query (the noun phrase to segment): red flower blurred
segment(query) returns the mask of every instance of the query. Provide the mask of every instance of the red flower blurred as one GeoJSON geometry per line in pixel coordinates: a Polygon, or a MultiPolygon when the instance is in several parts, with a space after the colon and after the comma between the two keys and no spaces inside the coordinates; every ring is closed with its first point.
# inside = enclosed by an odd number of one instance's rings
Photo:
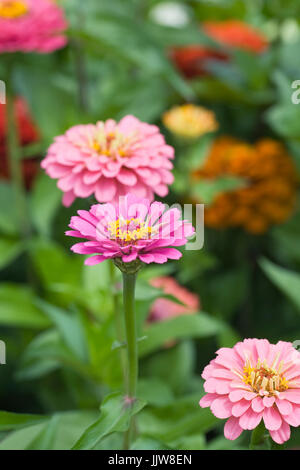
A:
{"type": "MultiPolygon", "coordinates": [[[[20,97],[16,97],[14,104],[14,110],[20,145],[23,146],[33,143],[39,140],[39,133],[31,117],[26,101],[20,97]]],[[[9,163],[6,150],[6,137],[7,133],[6,120],[6,105],[2,104],[0,106],[0,179],[10,180],[10,172],[9,163]]],[[[39,167],[38,162],[34,159],[27,159],[22,162],[24,182],[27,189],[30,188],[37,173],[39,167]]]]}
{"type": "MultiPolygon", "coordinates": [[[[259,54],[265,51],[268,45],[268,41],[263,34],[247,24],[238,20],[230,20],[219,22],[207,22],[203,23],[202,27],[205,33],[211,38],[222,45],[246,50],[255,54],[259,54]]],[[[225,61],[228,60],[228,55],[212,48],[199,45],[191,45],[182,47],[174,47],[171,51],[171,57],[178,69],[188,78],[207,75],[205,68],[205,64],[206,60],[212,59],[225,61]]]]}
{"type": "Polygon", "coordinates": [[[200,308],[200,304],[198,296],[189,291],[177,283],[176,280],[171,277],[158,277],[151,280],[150,284],[154,287],[162,289],[165,294],[171,295],[178,300],[181,304],[166,298],[160,298],[156,299],[151,308],[148,320],[154,322],[163,320],[181,315],[196,313],[200,308]]]}

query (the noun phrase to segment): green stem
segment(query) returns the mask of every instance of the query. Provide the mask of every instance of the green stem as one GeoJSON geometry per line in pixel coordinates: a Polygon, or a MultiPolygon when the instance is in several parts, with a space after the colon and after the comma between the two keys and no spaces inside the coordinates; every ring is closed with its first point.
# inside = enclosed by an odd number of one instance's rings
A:
{"type": "Polygon", "coordinates": [[[19,143],[19,137],[16,122],[14,108],[13,77],[13,64],[9,61],[7,65],[6,99],[7,138],[7,151],[9,159],[11,177],[14,189],[16,210],[18,219],[20,233],[26,241],[30,234],[30,227],[27,209],[26,195],[23,180],[21,161],[21,151],[19,143]]]}
{"type": "MultiPolygon", "coordinates": [[[[128,366],[127,383],[127,399],[129,404],[132,404],[136,398],[137,383],[138,375],[138,359],[137,334],[135,312],[134,308],[135,304],[134,300],[135,290],[136,274],[126,273],[123,272],[123,298],[124,302],[125,324],[126,329],[127,351],[128,366]]],[[[124,439],[124,449],[128,449],[130,445],[131,436],[134,425],[133,419],[131,419],[128,430],[125,434],[124,439]]]]}
{"type": "MultiPolygon", "coordinates": [[[[123,343],[124,339],[124,328],[122,314],[120,306],[119,298],[119,294],[116,287],[116,268],[112,260],[111,260],[109,264],[110,272],[110,285],[112,294],[113,302],[113,311],[115,322],[117,337],[119,344],[123,343]]],[[[123,379],[126,388],[126,382],[127,378],[126,373],[126,351],[122,348],[120,348],[120,357],[123,379]]]]}
{"type": "Polygon", "coordinates": [[[252,432],[251,437],[250,446],[250,450],[256,450],[257,448],[257,446],[261,446],[264,442],[265,438],[265,434],[266,430],[264,425],[262,421],[252,432]]]}

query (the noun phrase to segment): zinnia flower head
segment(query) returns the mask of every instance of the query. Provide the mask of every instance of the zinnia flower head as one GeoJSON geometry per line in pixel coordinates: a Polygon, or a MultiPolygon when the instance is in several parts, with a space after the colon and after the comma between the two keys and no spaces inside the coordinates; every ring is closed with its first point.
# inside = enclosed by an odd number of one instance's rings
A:
{"type": "MultiPolygon", "coordinates": [[[[14,107],[15,119],[19,137],[19,142],[21,146],[25,146],[39,140],[39,132],[32,118],[26,101],[21,96],[14,99],[14,107]]],[[[7,134],[6,117],[6,105],[0,103],[0,179],[10,179],[10,171],[6,147],[7,134]]],[[[30,188],[35,177],[38,171],[39,165],[36,160],[27,158],[22,161],[22,171],[26,187],[30,188]]]]}
{"type": "MultiPolygon", "coordinates": [[[[221,45],[233,48],[237,48],[249,51],[255,54],[259,54],[265,51],[268,45],[268,41],[263,34],[244,22],[236,20],[225,20],[227,21],[209,22],[204,22],[202,25],[203,31],[212,39],[221,45]]],[[[230,57],[223,51],[219,51],[211,47],[194,44],[186,46],[172,48],[171,55],[179,70],[188,78],[199,76],[208,75],[204,67],[208,59],[227,61],[230,57]]]]}
{"type": "Polygon", "coordinates": [[[300,426],[300,354],[291,343],[280,341],[275,345],[270,343],[265,339],[246,339],[242,342],[237,343],[233,348],[222,348],[217,351],[217,355],[204,370],[202,376],[205,380],[204,387],[206,393],[199,403],[201,407],[209,407],[215,416],[222,419],[228,418],[224,428],[224,434],[227,439],[234,440],[245,430],[251,430],[257,427],[262,420],[271,437],[276,443],[281,444],[290,439],[290,426],[296,427],[300,426]]]}
{"type": "Polygon", "coordinates": [[[186,104],[181,106],[177,106],[164,113],[162,120],[165,126],[173,133],[186,138],[197,138],[207,133],[217,130],[218,126],[214,113],[202,107],[191,104],[186,104]]]}
{"type": "Polygon", "coordinates": [[[151,307],[150,314],[148,320],[151,322],[159,321],[179,316],[181,315],[192,314],[200,310],[200,304],[198,296],[180,285],[173,277],[157,277],[150,280],[150,284],[154,287],[162,289],[165,294],[171,295],[181,303],[179,303],[163,297],[156,299],[151,307]]]}
{"type": "Polygon", "coordinates": [[[72,217],[70,225],[71,231],[66,231],[67,235],[86,239],[86,241],[73,245],[71,249],[76,253],[83,254],[95,254],[84,262],[88,265],[93,265],[112,258],[121,269],[132,263],[136,266],[141,263],[163,263],[170,259],[178,259],[183,255],[174,247],[185,245],[189,236],[193,235],[194,231],[191,223],[181,219],[181,212],[176,208],[165,210],[165,204],[158,202],[150,203],[149,199],[141,199],[131,194],[120,198],[119,203],[94,204],[89,211],[78,211],[78,216],[72,217]]]}
{"type": "Polygon", "coordinates": [[[0,0],[0,53],[13,52],[33,52],[48,53],[62,47],[66,44],[66,39],[63,33],[67,26],[63,10],[51,0],[0,0]]]}
{"type": "Polygon", "coordinates": [[[218,229],[233,227],[241,227],[252,234],[262,234],[272,225],[281,223],[288,219],[295,207],[297,184],[297,171],[292,159],[282,144],[270,138],[261,139],[253,145],[230,137],[221,137],[216,140],[203,166],[192,173],[192,181],[197,182],[202,181],[212,181],[224,177],[237,177],[245,180],[245,185],[240,188],[217,195],[211,204],[205,210],[205,224],[210,227],[218,229]]]}
{"type": "Polygon", "coordinates": [[[77,196],[84,198],[94,195],[98,202],[117,201],[119,197],[130,193],[153,200],[155,193],[164,198],[168,192],[168,185],[173,182],[173,176],[170,171],[173,167],[170,159],[174,158],[174,149],[166,144],[164,138],[157,127],[140,121],[131,115],[125,117],[118,123],[111,119],[104,122],[100,121],[96,124],[80,125],[71,128],[63,135],[56,138],[54,143],[50,146],[47,156],[42,162],[42,166],[50,177],[58,179],[58,186],[64,193],[63,204],[69,206],[77,196]]]}

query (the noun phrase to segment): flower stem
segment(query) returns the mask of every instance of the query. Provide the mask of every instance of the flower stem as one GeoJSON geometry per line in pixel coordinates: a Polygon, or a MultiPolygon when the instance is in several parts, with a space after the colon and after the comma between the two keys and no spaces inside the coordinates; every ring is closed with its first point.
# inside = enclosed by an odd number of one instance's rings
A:
{"type": "Polygon", "coordinates": [[[262,445],[264,442],[265,438],[265,434],[266,430],[264,425],[262,421],[252,432],[251,437],[250,446],[250,450],[257,450],[257,447],[262,445]]]}
{"type": "MultiPolygon", "coordinates": [[[[126,399],[129,404],[133,404],[136,396],[138,373],[138,356],[137,339],[136,322],[134,304],[135,285],[136,279],[136,273],[127,273],[123,272],[123,296],[124,304],[125,322],[127,346],[128,371],[127,378],[127,395],[126,399]]],[[[133,419],[131,419],[128,430],[125,434],[124,439],[124,449],[128,449],[130,445],[131,436],[134,425],[133,419]]]]}
{"type": "Polygon", "coordinates": [[[14,108],[13,77],[13,66],[12,61],[8,61],[7,66],[6,98],[6,108],[7,130],[7,150],[9,158],[11,177],[14,189],[16,210],[18,219],[20,233],[26,241],[30,234],[30,227],[27,209],[26,195],[23,180],[21,161],[21,155],[18,132],[15,115],[14,108]]]}
{"type": "MultiPolygon", "coordinates": [[[[124,342],[124,328],[119,299],[119,294],[116,287],[116,269],[112,259],[109,264],[110,272],[110,285],[112,294],[113,302],[113,311],[115,322],[117,337],[120,344],[124,342]]],[[[126,389],[126,383],[127,379],[126,372],[126,353],[124,349],[120,347],[120,356],[123,379],[126,389]]]]}

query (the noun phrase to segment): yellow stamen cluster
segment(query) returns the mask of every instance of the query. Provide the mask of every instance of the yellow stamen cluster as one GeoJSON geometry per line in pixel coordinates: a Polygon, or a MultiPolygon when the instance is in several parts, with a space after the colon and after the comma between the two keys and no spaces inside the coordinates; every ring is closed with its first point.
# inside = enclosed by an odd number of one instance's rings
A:
{"type": "Polygon", "coordinates": [[[281,373],[283,365],[282,361],[276,369],[274,364],[270,368],[265,361],[261,362],[260,358],[254,368],[248,359],[243,370],[243,380],[246,384],[251,386],[254,392],[259,393],[261,392],[264,395],[269,396],[273,396],[289,388],[289,384],[285,377],[281,373]]]}
{"type": "Polygon", "coordinates": [[[165,126],[173,133],[186,138],[197,138],[207,133],[212,132],[218,129],[218,125],[213,112],[202,107],[191,104],[187,104],[175,107],[165,113],[164,114],[162,119],[165,126]]]}
{"type": "Polygon", "coordinates": [[[126,157],[130,156],[132,144],[136,141],[136,136],[126,136],[116,130],[116,131],[108,133],[105,132],[104,128],[98,127],[93,137],[90,142],[90,147],[94,150],[100,155],[104,155],[116,160],[117,156],[126,157]]]}
{"type": "Polygon", "coordinates": [[[0,17],[7,19],[14,19],[24,15],[28,12],[28,6],[25,2],[18,0],[0,0],[0,17]]]}
{"type": "Polygon", "coordinates": [[[152,232],[152,228],[148,226],[145,222],[137,218],[125,219],[120,218],[115,221],[109,223],[108,228],[109,236],[111,240],[115,240],[121,243],[132,243],[139,240],[145,239],[149,239],[152,232]]]}

